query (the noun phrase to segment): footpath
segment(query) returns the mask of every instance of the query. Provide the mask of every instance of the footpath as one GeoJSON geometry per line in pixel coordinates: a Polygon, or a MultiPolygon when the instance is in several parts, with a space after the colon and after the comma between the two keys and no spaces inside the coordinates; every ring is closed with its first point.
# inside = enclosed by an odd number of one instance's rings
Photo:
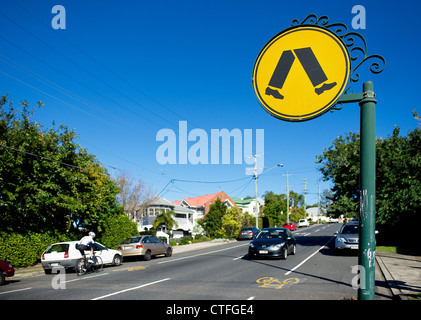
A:
{"type": "MultiPolygon", "coordinates": [[[[417,300],[421,301],[421,256],[406,255],[400,254],[395,254],[376,251],[376,271],[375,278],[376,282],[375,295],[375,300],[417,300]]],[[[233,241],[221,240],[214,240],[203,242],[173,247],[173,254],[202,249],[222,245],[233,241]]],[[[17,269],[14,277],[8,279],[17,279],[35,276],[45,274],[40,263],[33,267],[17,269]]]]}
{"type": "Polygon", "coordinates": [[[421,256],[397,254],[376,251],[376,300],[382,300],[390,298],[400,300],[417,300],[421,301],[421,256]],[[389,295],[387,291],[383,289],[389,289],[389,295]]]}

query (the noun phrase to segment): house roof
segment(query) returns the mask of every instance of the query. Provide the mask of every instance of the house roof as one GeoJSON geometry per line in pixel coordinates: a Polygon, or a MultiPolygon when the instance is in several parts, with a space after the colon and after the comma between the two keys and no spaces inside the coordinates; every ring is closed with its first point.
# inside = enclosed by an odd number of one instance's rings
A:
{"type": "Polygon", "coordinates": [[[181,200],[174,201],[171,203],[178,205],[184,200],[187,203],[192,207],[200,207],[205,205],[212,201],[222,197],[223,199],[229,198],[224,191],[221,191],[221,192],[210,194],[205,195],[196,197],[184,198],[181,200]]]}
{"type": "MultiPolygon", "coordinates": [[[[231,197],[232,200],[238,205],[247,205],[251,203],[251,202],[255,200],[255,198],[240,199],[240,198],[231,197]]],[[[264,202],[262,199],[258,198],[258,201],[261,206],[262,204],[263,206],[264,202]]]]}
{"type": "Polygon", "coordinates": [[[182,206],[176,205],[175,205],[174,210],[177,213],[192,213],[195,211],[193,210],[182,206]]]}
{"type": "Polygon", "coordinates": [[[227,200],[233,205],[235,206],[236,205],[234,201],[223,191],[220,191],[220,192],[196,197],[184,198],[181,200],[173,201],[172,203],[176,205],[180,205],[183,201],[188,204],[189,207],[205,207],[205,212],[206,214],[209,209],[209,205],[218,199],[218,198],[223,202],[227,200]]]}
{"type": "Polygon", "coordinates": [[[172,203],[168,200],[162,197],[158,196],[157,196],[150,205],[156,205],[163,206],[174,207],[174,204],[172,203]]]}

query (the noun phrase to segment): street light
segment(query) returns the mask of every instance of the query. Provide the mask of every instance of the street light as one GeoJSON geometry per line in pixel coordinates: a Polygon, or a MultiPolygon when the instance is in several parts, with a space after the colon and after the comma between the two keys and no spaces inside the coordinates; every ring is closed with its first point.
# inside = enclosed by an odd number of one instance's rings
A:
{"type": "Polygon", "coordinates": [[[277,167],[283,167],[283,164],[277,164],[277,165],[263,172],[262,173],[261,175],[268,172],[269,171],[277,167]]]}

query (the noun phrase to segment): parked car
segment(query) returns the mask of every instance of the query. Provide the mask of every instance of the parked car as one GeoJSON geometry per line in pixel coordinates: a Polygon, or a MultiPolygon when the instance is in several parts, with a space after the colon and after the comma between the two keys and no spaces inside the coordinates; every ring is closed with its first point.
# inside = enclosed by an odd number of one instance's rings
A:
{"type": "Polygon", "coordinates": [[[172,245],[168,244],[154,236],[150,235],[143,235],[141,236],[136,236],[128,238],[122,241],[119,245],[119,250],[121,250],[123,257],[136,256],[143,257],[144,260],[149,261],[152,257],[163,253],[166,257],[170,257],[172,254],[172,245]]]}
{"type": "MultiPolygon", "coordinates": [[[[46,274],[50,274],[54,267],[62,266],[66,269],[74,269],[77,263],[82,257],[81,252],[75,247],[80,241],[72,241],[66,242],[55,243],[49,246],[42,254],[41,259],[42,266],[46,274]]],[[[104,265],[106,264],[119,265],[122,263],[123,256],[121,252],[117,250],[111,249],[97,242],[94,245],[96,255],[101,257],[104,265]]],[[[89,250],[84,253],[88,256],[89,250]]]]}
{"type": "Polygon", "coordinates": [[[280,228],[276,227],[274,228],[265,228],[260,231],[255,238],[249,245],[248,254],[249,259],[253,259],[255,257],[275,257],[283,259],[287,259],[288,254],[296,254],[296,241],[290,230],[284,228],[280,228]]]}
{"type": "Polygon", "coordinates": [[[330,217],[329,219],[329,223],[338,223],[339,221],[339,219],[338,218],[334,218],[330,217]]]}
{"type": "Polygon", "coordinates": [[[238,240],[249,239],[253,239],[253,238],[259,231],[259,229],[255,227],[246,227],[241,230],[238,235],[238,240]]]}
{"type": "Polygon", "coordinates": [[[352,221],[342,226],[339,232],[335,232],[336,237],[335,240],[335,253],[337,253],[341,250],[347,249],[354,250],[358,250],[359,238],[359,225],[358,221],[352,221]]]}
{"type": "Polygon", "coordinates": [[[2,261],[0,261],[0,285],[3,285],[5,282],[5,278],[14,276],[15,270],[12,265],[8,262],[2,261]]]}
{"type": "Polygon", "coordinates": [[[308,220],[306,219],[300,219],[298,222],[298,227],[309,227],[309,225],[310,225],[308,220]]]}
{"type": "Polygon", "coordinates": [[[297,228],[298,227],[294,224],[296,223],[290,222],[286,223],[283,226],[283,228],[290,229],[288,230],[295,231],[297,228]]]}

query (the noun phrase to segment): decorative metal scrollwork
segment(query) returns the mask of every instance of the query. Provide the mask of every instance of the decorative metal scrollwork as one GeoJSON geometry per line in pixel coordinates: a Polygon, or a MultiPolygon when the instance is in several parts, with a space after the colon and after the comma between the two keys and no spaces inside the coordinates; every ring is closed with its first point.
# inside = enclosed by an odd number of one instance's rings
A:
{"type": "Polygon", "coordinates": [[[358,82],[360,78],[360,74],[358,72],[359,67],[369,61],[371,63],[369,70],[374,74],[379,74],[385,69],[385,59],[381,56],[376,54],[368,55],[367,52],[367,45],[363,36],[356,32],[352,31],[348,31],[348,27],[342,23],[335,23],[329,24],[329,18],[326,16],[318,16],[314,14],[310,14],[305,19],[300,22],[296,18],[292,22],[292,26],[313,25],[324,28],[334,33],[345,45],[348,51],[351,63],[351,67],[349,80],[344,92],[346,94],[351,87],[353,83],[358,82]]]}

